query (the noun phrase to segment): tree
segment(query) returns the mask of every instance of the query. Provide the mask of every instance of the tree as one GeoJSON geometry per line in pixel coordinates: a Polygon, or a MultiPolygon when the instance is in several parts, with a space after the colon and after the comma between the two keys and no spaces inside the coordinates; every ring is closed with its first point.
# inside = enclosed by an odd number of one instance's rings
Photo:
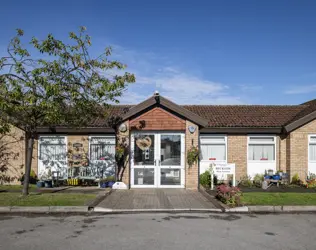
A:
{"type": "Polygon", "coordinates": [[[110,59],[112,48],[107,46],[102,54],[95,58],[91,58],[88,50],[91,45],[91,38],[86,33],[86,27],[81,27],[79,33],[69,32],[70,42],[67,44],[50,34],[42,41],[34,37],[31,39],[29,49],[22,45],[23,30],[17,28],[17,34],[9,43],[6,56],[0,59],[0,96],[1,128],[6,131],[9,123],[23,130],[28,141],[27,146],[25,177],[22,194],[27,196],[34,142],[37,135],[36,131],[38,127],[48,126],[53,127],[59,125],[74,127],[81,127],[94,117],[106,117],[106,107],[111,103],[116,103],[129,83],[135,82],[135,76],[127,72],[119,74],[120,70],[124,70],[126,66],[120,62],[110,59]]]}

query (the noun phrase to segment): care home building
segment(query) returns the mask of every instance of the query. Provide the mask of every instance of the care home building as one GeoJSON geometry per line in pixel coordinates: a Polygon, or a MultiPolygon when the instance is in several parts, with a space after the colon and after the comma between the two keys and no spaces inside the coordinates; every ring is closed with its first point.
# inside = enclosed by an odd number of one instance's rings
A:
{"type": "MultiPolygon", "coordinates": [[[[152,97],[136,105],[114,105],[108,109],[109,117],[106,121],[99,118],[92,121],[89,126],[79,129],[63,127],[46,127],[38,128],[38,134],[32,167],[39,177],[46,174],[48,167],[61,178],[89,178],[94,179],[116,174],[129,188],[182,188],[197,189],[199,185],[199,175],[209,168],[210,163],[218,163],[225,164],[234,163],[237,182],[243,176],[253,176],[258,173],[262,174],[267,170],[271,169],[275,171],[282,170],[292,176],[297,173],[304,179],[311,173],[316,173],[316,100],[297,105],[286,106],[250,105],[179,105],[156,93],[152,97]],[[198,147],[200,151],[199,161],[189,167],[187,161],[187,152],[193,147],[198,147]],[[116,165],[115,156],[116,151],[124,152],[124,157],[121,166],[116,165]],[[114,126],[110,121],[120,121],[114,126]]],[[[19,157],[11,165],[25,163],[25,142],[19,142],[19,146],[14,149],[20,151],[19,157]]],[[[23,133],[16,129],[15,133],[23,133]]],[[[11,175],[16,173],[12,170],[11,175]]]]}

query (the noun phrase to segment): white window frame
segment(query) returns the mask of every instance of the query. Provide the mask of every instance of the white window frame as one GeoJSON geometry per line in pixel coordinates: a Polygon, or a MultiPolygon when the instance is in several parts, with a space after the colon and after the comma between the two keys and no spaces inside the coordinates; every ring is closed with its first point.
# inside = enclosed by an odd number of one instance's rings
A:
{"type": "Polygon", "coordinates": [[[219,159],[213,160],[205,159],[201,159],[201,162],[223,162],[227,163],[227,158],[228,154],[227,149],[228,151],[227,140],[227,135],[223,134],[219,135],[218,133],[217,135],[211,134],[200,134],[199,138],[200,146],[200,151],[201,153],[201,148],[202,144],[205,145],[214,145],[225,144],[225,160],[217,160],[219,159]],[[209,143],[203,143],[203,138],[204,140],[207,139],[202,137],[222,138],[224,137],[224,142],[222,141],[216,141],[209,143]]]}
{"type": "Polygon", "coordinates": [[[277,153],[276,151],[277,145],[276,140],[276,136],[274,135],[259,135],[253,134],[247,136],[247,162],[254,163],[254,162],[258,163],[272,163],[276,162],[277,153]],[[274,145],[274,160],[250,160],[249,157],[249,146],[250,144],[259,145],[265,144],[266,145],[274,145]],[[260,142],[250,141],[251,136],[252,137],[265,138],[273,138],[273,142],[268,141],[266,142],[260,142]]]}
{"type": "MultiPolygon", "coordinates": [[[[114,139],[114,144],[110,144],[110,145],[114,145],[115,148],[116,146],[116,136],[114,135],[89,135],[89,146],[88,150],[89,162],[91,159],[91,145],[93,145],[93,143],[91,143],[92,139],[92,138],[97,137],[112,139],[114,139]]],[[[105,161],[109,159],[105,159],[103,160],[92,160],[95,161],[105,161]]],[[[115,158],[116,149],[114,151],[114,156],[115,158]]]]}
{"type": "Polygon", "coordinates": [[[310,149],[309,147],[312,143],[312,145],[316,145],[316,142],[312,142],[311,139],[311,137],[316,137],[316,134],[311,134],[309,135],[308,136],[308,162],[311,163],[316,163],[316,160],[311,160],[310,157],[310,149]]]}
{"type": "Polygon", "coordinates": [[[40,169],[43,165],[43,161],[40,156],[41,156],[41,139],[44,138],[50,138],[63,137],[65,142],[65,152],[66,156],[64,162],[65,160],[65,168],[67,168],[67,173],[65,177],[68,178],[68,168],[69,170],[68,161],[68,136],[64,134],[53,134],[55,135],[49,134],[40,134],[38,135],[37,146],[37,168],[38,176],[40,173],[40,169]]]}
{"type": "Polygon", "coordinates": [[[64,161],[66,161],[68,166],[68,146],[67,135],[59,134],[53,135],[39,134],[38,137],[38,143],[37,147],[38,146],[37,150],[38,160],[41,161],[42,161],[41,156],[41,139],[44,138],[54,138],[63,137],[65,142],[66,155],[64,156],[66,156],[64,161]]]}

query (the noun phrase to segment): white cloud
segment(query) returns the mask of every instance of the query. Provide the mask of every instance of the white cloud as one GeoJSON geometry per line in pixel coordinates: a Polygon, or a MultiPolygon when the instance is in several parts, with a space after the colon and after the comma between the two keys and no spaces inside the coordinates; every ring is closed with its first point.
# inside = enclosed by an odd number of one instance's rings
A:
{"type": "MultiPolygon", "coordinates": [[[[204,78],[200,75],[197,75],[195,70],[189,70],[181,68],[180,66],[173,63],[166,57],[159,56],[151,52],[140,52],[126,49],[116,45],[113,46],[114,50],[112,55],[119,60],[128,65],[127,71],[135,74],[136,78],[136,84],[130,85],[127,92],[120,99],[121,103],[131,103],[136,104],[139,102],[144,100],[153,94],[155,90],[159,91],[161,95],[178,104],[244,104],[240,97],[235,95],[236,89],[232,90],[225,84],[219,82],[215,82],[204,78]]],[[[239,88],[246,88],[245,85],[239,88]]]]}
{"type": "Polygon", "coordinates": [[[285,94],[307,94],[311,92],[316,92],[316,84],[312,84],[314,85],[307,85],[293,86],[289,88],[289,89],[285,91],[285,94]]]}

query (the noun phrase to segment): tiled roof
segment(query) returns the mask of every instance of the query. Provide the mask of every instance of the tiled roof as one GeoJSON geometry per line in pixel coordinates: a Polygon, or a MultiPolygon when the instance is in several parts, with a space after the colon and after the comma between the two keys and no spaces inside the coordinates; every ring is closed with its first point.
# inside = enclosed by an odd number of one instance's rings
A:
{"type": "MultiPolygon", "coordinates": [[[[305,115],[316,110],[316,100],[311,103],[306,103],[299,105],[284,106],[278,105],[183,105],[182,107],[200,116],[209,121],[209,127],[281,127],[300,118],[305,115]]],[[[109,117],[113,118],[114,117],[121,116],[129,111],[135,105],[113,105],[107,110],[109,117]]],[[[98,118],[91,122],[89,126],[94,127],[108,127],[109,124],[108,120],[98,118]]]]}
{"type": "Polygon", "coordinates": [[[209,121],[209,127],[280,127],[288,123],[294,117],[306,107],[302,105],[290,106],[277,106],[255,105],[223,105],[225,106],[217,105],[186,105],[185,108],[203,117],[209,121]]]}

